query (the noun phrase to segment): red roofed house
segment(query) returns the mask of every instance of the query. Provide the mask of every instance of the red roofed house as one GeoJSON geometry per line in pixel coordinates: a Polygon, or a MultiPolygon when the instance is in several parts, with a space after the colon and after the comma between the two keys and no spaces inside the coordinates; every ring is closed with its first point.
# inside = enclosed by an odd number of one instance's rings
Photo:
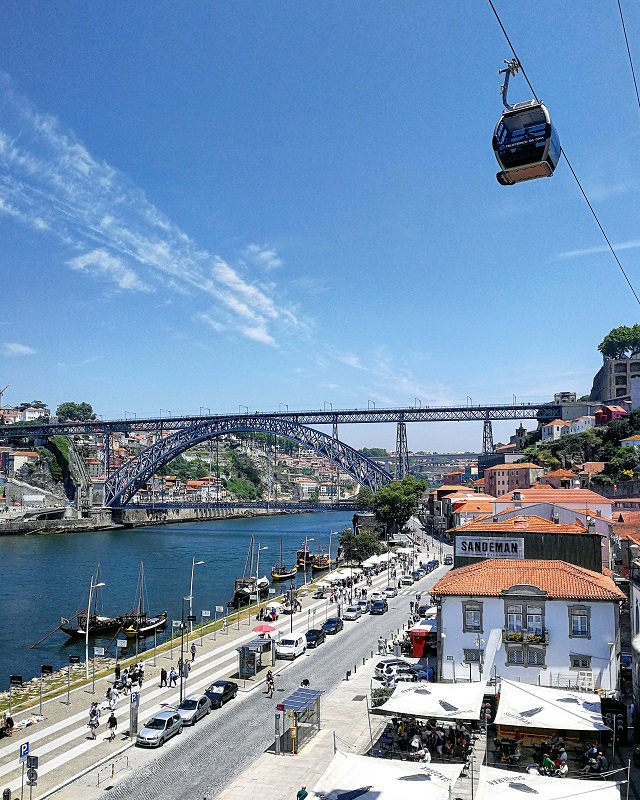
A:
{"type": "Polygon", "coordinates": [[[596,426],[603,426],[615,419],[627,416],[627,412],[626,409],[619,405],[605,405],[595,412],[595,422],[596,426]]]}
{"type": "Polygon", "coordinates": [[[544,468],[534,463],[526,462],[525,463],[499,464],[484,470],[485,493],[497,497],[510,491],[530,488],[544,473],[544,468]]]}
{"type": "Polygon", "coordinates": [[[499,497],[494,502],[495,512],[513,508],[523,509],[537,503],[551,503],[604,517],[611,518],[612,501],[588,489],[554,489],[549,486],[540,486],[526,490],[514,491],[499,497]]]}
{"type": "Polygon", "coordinates": [[[563,489],[579,488],[580,484],[580,479],[576,474],[568,470],[558,469],[548,473],[540,478],[540,484],[550,486],[556,489],[564,488],[563,489]]]}
{"type": "Polygon", "coordinates": [[[481,681],[485,649],[493,630],[499,631],[500,641],[494,663],[501,677],[529,684],[557,685],[608,690],[618,690],[619,614],[618,605],[626,597],[608,576],[558,560],[521,560],[493,559],[450,571],[435,584],[430,593],[438,606],[438,681],[481,681]]]}

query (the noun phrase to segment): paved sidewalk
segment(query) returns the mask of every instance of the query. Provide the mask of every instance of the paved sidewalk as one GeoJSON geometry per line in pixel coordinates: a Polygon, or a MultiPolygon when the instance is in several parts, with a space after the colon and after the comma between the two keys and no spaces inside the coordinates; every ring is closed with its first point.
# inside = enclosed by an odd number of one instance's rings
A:
{"type": "MultiPolygon", "coordinates": [[[[14,794],[21,789],[21,768],[18,757],[19,745],[29,741],[30,754],[39,756],[38,783],[33,796],[42,800],[83,775],[91,773],[91,781],[94,788],[98,767],[124,753],[134,744],[124,735],[129,726],[129,698],[122,696],[115,711],[118,721],[118,735],[112,743],[107,741],[105,728],[106,716],[102,716],[96,740],[90,738],[87,726],[89,706],[93,700],[101,700],[113,679],[113,675],[96,681],[95,695],[91,693],[91,681],[85,686],[71,691],[69,706],[66,693],[43,704],[44,721],[14,733],[14,737],[2,739],[0,743],[0,791],[9,787],[14,794]]],[[[203,689],[216,679],[231,676],[238,671],[236,647],[256,637],[252,630],[256,623],[256,607],[250,617],[236,624],[235,615],[226,633],[206,634],[202,640],[196,632],[188,643],[185,635],[185,657],[190,657],[189,648],[192,640],[197,646],[196,658],[184,694],[203,689]]],[[[159,674],[162,666],[168,670],[180,658],[180,642],[174,643],[172,656],[169,648],[157,654],[155,667],[152,648],[139,656],[146,664],[145,682],[141,694],[139,716],[141,722],[164,707],[177,704],[179,695],[178,688],[159,688],[159,674]]],[[[309,592],[302,600],[303,611],[292,616],[294,631],[306,632],[309,616],[315,610],[322,622],[328,609],[329,615],[335,607],[326,600],[313,600],[309,592]]],[[[275,624],[277,631],[288,632],[292,623],[290,616],[282,616],[275,624]]],[[[241,690],[249,691],[262,682],[259,677],[250,681],[238,681],[241,690]]],[[[16,722],[38,712],[38,703],[31,709],[13,714],[16,722]]],[[[387,585],[387,575],[385,571],[374,579],[374,589],[387,585]]],[[[335,728],[339,735],[351,742],[348,726],[335,728]]],[[[363,702],[352,702],[349,707],[363,707],[363,702]]],[[[345,687],[348,693],[353,680],[345,687]]],[[[325,716],[324,722],[328,725],[330,720],[325,716]]],[[[341,712],[336,711],[336,720],[341,712]]]]}

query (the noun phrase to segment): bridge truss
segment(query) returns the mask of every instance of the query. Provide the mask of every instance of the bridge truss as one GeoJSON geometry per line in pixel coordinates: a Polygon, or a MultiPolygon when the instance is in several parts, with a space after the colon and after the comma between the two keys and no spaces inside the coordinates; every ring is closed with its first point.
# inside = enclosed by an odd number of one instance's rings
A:
{"type": "MultiPolygon", "coordinates": [[[[162,438],[125,463],[106,478],[104,486],[104,505],[114,507],[126,506],[141,487],[163,466],[186,450],[202,442],[222,435],[258,431],[294,440],[318,453],[349,474],[356,481],[374,491],[391,482],[392,476],[380,466],[354,449],[335,438],[286,418],[263,415],[226,418],[210,417],[180,428],[176,432],[162,438]]],[[[105,461],[109,464],[108,443],[110,438],[107,434],[105,461]]]]}

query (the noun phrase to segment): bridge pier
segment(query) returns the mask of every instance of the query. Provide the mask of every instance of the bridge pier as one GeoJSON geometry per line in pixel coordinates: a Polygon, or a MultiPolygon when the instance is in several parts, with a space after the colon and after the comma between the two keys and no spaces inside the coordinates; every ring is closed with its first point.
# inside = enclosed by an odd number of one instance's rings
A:
{"type": "Polygon", "coordinates": [[[405,420],[400,420],[397,424],[396,451],[396,459],[395,480],[402,480],[405,476],[409,474],[409,462],[406,425],[405,420]]]}
{"type": "Polygon", "coordinates": [[[483,430],[483,439],[482,454],[486,456],[494,452],[494,446],[492,432],[492,422],[488,415],[487,416],[484,421],[483,430]]]}

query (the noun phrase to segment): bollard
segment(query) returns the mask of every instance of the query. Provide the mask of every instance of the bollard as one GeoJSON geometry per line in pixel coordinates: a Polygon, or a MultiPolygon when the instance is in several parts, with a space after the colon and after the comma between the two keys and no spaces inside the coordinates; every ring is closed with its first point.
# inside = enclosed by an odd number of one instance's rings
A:
{"type": "Polygon", "coordinates": [[[366,659],[364,656],[363,658],[363,665],[364,667],[366,663],[366,659]]]}
{"type": "Polygon", "coordinates": [[[357,670],[355,663],[353,669],[353,674],[356,674],[357,670]]]}
{"type": "Polygon", "coordinates": [[[373,654],[374,656],[373,649],[371,652],[371,656],[369,657],[373,658],[373,654]]]}
{"type": "Polygon", "coordinates": [[[348,681],[351,675],[351,671],[349,670],[347,670],[346,673],[346,680],[348,681]]]}

